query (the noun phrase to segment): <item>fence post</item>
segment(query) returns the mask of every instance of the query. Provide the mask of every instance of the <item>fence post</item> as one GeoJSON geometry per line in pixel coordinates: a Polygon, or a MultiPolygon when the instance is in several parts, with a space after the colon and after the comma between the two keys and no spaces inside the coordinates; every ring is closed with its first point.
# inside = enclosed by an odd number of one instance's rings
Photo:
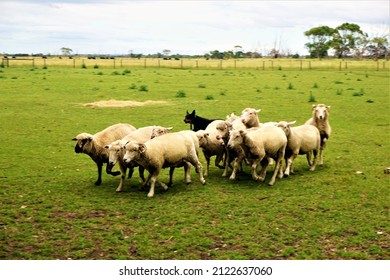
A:
{"type": "Polygon", "coordinates": [[[343,70],[342,69],[342,62],[340,60],[339,67],[339,71],[343,70]]]}
{"type": "Polygon", "coordinates": [[[32,67],[35,67],[35,58],[32,58],[32,67]]]}
{"type": "Polygon", "coordinates": [[[265,61],[263,61],[262,64],[262,70],[265,70],[265,61]]]}
{"type": "Polygon", "coordinates": [[[146,68],[146,58],[144,58],[144,68],[146,68]]]}
{"type": "Polygon", "coordinates": [[[46,63],[46,59],[44,59],[44,68],[48,67],[47,66],[46,63]]]}
{"type": "Polygon", "coordinates": [[[304,61],[300,60],[300,69],[302,72],[303,68],[303,62],[304,61]]]}
{"type": "Polygon", "coordinates": [[[222,58],[220,61],[220,68],[222,71],[222,58]]]}

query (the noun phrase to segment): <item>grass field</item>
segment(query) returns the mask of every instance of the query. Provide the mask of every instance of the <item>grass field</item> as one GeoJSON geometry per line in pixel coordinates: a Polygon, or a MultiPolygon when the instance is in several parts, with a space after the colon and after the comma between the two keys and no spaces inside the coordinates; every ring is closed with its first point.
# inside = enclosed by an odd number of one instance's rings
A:
{"type": "MultiPolygon", "coordinates": [[[[302,71],[213,70],[150,68],[49,68],[11,67],[0,69],[0,111],[1,125],[0,144],[0,259],[389,259],[390,232],[389,219],[389,175],[383,172],[390,164],[389,72],[385,71],[302,71]],[[296,174],[284,179],[278,179],[273,187],[252,181],[247,166],[234,182],[221,177],[222,171],[212,166],[205,186],[198,182],[196,174],[192,173],[192,184],[184,185],[182,169],[175,171],[174,184],[167,192],[156,188],[156,196],[151,199],[138,189],[140,181],[137,170],[132,179],[126,181],[126,192],[115,193],[119,178],[104,174],[102,186],[95,187],[96,167],[88,156],[75,154],[73,137],[82,132],[94,133],[114,123],[127,121],[137,127],[152,125],[173,126],[176,131],[190,128],[183,121],[186,110],[196,109],[200,117],[223,118],[232,112],[238,114],[246,107],[261,108],[260,117],[261,122],[280,120],[304,122],[311,116],[311,105],[315,103],[324,103],[331,106],[330,120],[333,130],[324,158],[324,166],[311,173],[302,155],[294,163],[296,174]],[[110,99],[140,101],[165,101],[165,104],[117,108],[100,108],[86,107],[81,104],[110,99]]],[[[168,169],[159,176],[165,182],[168,178],[168,169]]]]}

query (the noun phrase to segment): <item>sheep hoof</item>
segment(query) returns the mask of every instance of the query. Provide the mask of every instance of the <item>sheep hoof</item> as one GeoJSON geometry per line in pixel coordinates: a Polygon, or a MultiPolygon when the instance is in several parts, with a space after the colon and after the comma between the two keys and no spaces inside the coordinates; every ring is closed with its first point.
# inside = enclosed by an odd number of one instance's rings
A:
{"type": "Polygon", "coordinates": [[[269,186],[273,186],[275,184],[270,182],[268,184],[269,186]]]}
{"type": "Polygon", "coordinates": [[[148,193],[147,197],[150,198],[151,198],[155,195],[153,194],[152,194],[148,193]]]}
{"type": "Polygon", "coordinates": [[[234,176],[230,176],[229,178],[231,181],[235,180],[235,177],[234,176]]]}
{"type": "Polygon", "coordinates": [[[286,173],[284,175],[285,178],[289,177],[289,175],[290,174],[286,173]]]}
{"type": "Polygon", "coordinates": [[[95,182],[95,186],[100,186],[101,184],[101,180],[99,180],[95,182]]]}

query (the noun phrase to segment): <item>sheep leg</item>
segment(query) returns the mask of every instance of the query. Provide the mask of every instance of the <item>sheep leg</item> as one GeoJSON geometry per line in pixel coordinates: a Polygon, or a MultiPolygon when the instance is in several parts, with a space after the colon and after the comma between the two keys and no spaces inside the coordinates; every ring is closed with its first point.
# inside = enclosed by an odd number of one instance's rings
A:
{"type": "Polygon", "coordinates": [[[228,178],[231,180],[235,180],[237,172],[239,166],[242,166],[242,160],[244,159],[244,155],[243,154],[239,154],[234,161],[234,163],[232,173],[230,177],[228,178]]]}
{"type": "Polygon", "coordinates": [[[204,154],[206,161],[206,168],[204,176],[206,176],[206,178],[209,174],[210,157],[205,155],[204,154]]]}
{"type": "Polygon", "coordinates": [[[216,155],[215,164],[215,166],[221,169],[224,169],[224,165],[220,165],[221,160],[222,161],[224,154],[224,152],[221,153],[216,155]]]}
{"type": "MultiPolygon", "coordinates": [[[[120,182],[116,190],[116,192],[122,192],[124,189],[124,183],[126,176],[127,167],[123,164],[118,165],[120,166],[121,176],[120,182]]],[[[131,172],[132,168],[130,168],[129,175],[131,172]]]]}
{"type": "Polygon", "coordinates": [[[169,181],[168,186],[171,187],[173,183],[173,176],[175,168],[176,167],[170,167],[169,174],[169,181]]]}
{"type": "Polygon", "coordinates": [[[287,164],[286,169],[284,173],[284,177],[288,177],[290,174],[290,170],[292,170],[292,165],[293,161],[297,156],[297,154],[293,153],[287,160],[287,164]]]}
{"type": "Polygon", "coordinates": [[[281,178],[283,177],[282,168],[285,147],[284,147],[278,151],[278,157],[277,157],[274,171],[273,175],[269,183],[267,183],[271,186],[273,186],[274,185],[277,174],[279,173],[279,178],[281,178]]]}
{"type": "Polygon", "coordinates": [[[140,166],[139,167],[139,176],[142,180],[143,184],[145,184],[144,169],[145,171],[144,167],[140,166]]]}
{"type": "Polygon", "coordinates": [[[155,185],[157,177],[157,175],[155,174],[151,176],[150,179],[150,188],[149,192],[147,196],[148,197],[150,198],[154,196],[155,190],[155,185]]]}
{"type": "Polygon", "coordinates": [[[117,176],[121,174],[121,173],[122,172],[118,171],[113,172],[112,170],[112,166],[111,166],[108,164],[107,163],[106,169],[106,173],[109,174],[113,176],[117,176]]]}
{"type": "Polygon", "coordinates": [[[267,168],[269,164],[269,158],[265,157],[261,160],[261,163],[260,161],[262,167],[260,173],[260,175],[258,180],[262,181],[263,182],[265,180],[267,168]]]}
{"type": "Polygon", "coordinates": [[[189,163],[185,161],[184,164],[184,174],[185,172],[184,176],[184,180],[186,184],[190,184],[191,182],[190,169],[191,171],[191,164],[189,164],[189,163]]]}
{"type": "Polygon", "coordinates": [[[96,187],[97,186],[101,185],[102,179],[102,169],[103,163],[99,162],[100,163],[95,163],[97,164],[98,172],[98,178],[96,182],[95,183],[96,187]]]}
{"type": "Polygon", "coordinates": [[[264,179],[265,178],[261,178],[257,173],[256,169],[258,165],[262,159],[263,158],[258,158],[254,160],[251,166],[252,172],[252,176],[253,180],[257,181],[261,181],[261,183],[264,179]]]}
{"type": "Polygon", "coordinates": [[[327,138],[323,138],[321,142],[320,149],[320,160],[319,165],[322,166],[323,164],[323,150],[324,150],[326,146],[327,138]]]}
{"type": "Polygon", "coordinates": [[[196,155],[194,156],[192,156],[188,161],[196,168],[196,172],[197,172],[199,177],[199,181],[204,185],[206,182],[203,176],[202,165],[198,159],[196,155]]]}
{"type": "Polygon", "coordinates": [[[132,167],[130,167],[129,170],[128,179],[131,179],[134,172],[134,168],[132,167]]]}
{"type": "Polygon", "coordinates": [[[227,171],[230,164],[230,154],[226,146],[225,147],[225,154],[226,154],[225,158],[224,167],[224,171],[222,175],[222,177],[226,177],[227,175],[227,171]]]}
{"type": "Polygon", "coordinates": [[[318,152],[319,151],[315,150],[313,151],[313,155],[314,155],[312,164],[310,168],[310,171],[314,171],[316,168],[317,160],[317,156],[318,152]]]}

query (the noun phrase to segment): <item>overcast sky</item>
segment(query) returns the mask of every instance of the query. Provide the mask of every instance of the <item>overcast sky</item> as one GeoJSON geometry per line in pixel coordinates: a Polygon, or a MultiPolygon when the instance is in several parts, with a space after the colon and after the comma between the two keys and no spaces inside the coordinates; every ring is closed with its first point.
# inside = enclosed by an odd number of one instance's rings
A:
{"type": "Polygon", "coordinates": [[[239,45],[246,51],[256,51],[264,53],[274,47],[302,54],[308,53],[304,46],[308,40],[303,33],[313,27],[324,25],[335,27],[345,22],[356,23],[366,32],[372,36],[389,34],[390,8],[389,1],[364,0],[345,1],[341,0],[333,1],[317,0],[303,1],[152,1],[102,0],[0,0],[0,53],[29,53],[59,54],[62,47],[71,48],[74,53],[87,54],[105,53],[110,54],[127,54],[131,51],[135,53],[151,54],[161,52],[165,49],[171,50],[171,54],[204,54],[214,50],[233,50],[234,46],[239,45]]]}

